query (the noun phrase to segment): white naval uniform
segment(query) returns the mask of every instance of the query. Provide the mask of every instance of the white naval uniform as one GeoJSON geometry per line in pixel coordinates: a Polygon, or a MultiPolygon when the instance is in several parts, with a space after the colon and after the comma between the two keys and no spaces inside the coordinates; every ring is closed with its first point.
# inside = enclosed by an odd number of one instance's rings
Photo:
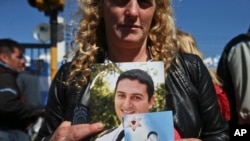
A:
{"type": "MultiPolygon", "coordinates": [[[[108,133],[103,135],[95,140],[96,141],[116,141],[117,138],[121,131],[123,131],[123,127],[121,123],[118,127],[119,128],[117,128],[112,131],[108,133]]],[[[125,141],[124,136],[121,141],[125,141]]]]}

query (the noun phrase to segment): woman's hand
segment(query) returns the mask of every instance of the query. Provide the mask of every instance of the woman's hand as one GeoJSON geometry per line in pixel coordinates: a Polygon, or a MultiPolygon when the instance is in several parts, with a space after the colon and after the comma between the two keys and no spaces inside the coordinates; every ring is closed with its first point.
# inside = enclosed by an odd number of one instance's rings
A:
{"type": "Polygon", "coordinates": [[[57,129],[52,136],[50,140],[51,141],[78,141],[82,140],[87,137],[95,133],[102,131],[104,126],[102,123],[84,124],[71,125],[71,122],[67,121],[64,121],[57,129]]]}

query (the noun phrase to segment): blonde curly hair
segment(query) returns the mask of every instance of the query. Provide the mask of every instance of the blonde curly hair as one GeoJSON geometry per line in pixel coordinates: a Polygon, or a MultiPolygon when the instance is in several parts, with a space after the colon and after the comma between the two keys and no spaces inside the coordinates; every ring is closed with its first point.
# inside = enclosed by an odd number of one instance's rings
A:
{"type": "MultiPolygon", "coordinates": [[[[87,84],[91,69],[90,68],[91,64],[98,62],[103,62],[108,48],[105,36],[104,20],[99,16],[99,11],[103,4],[103,0],[79,0],[79,7],[83,15],[82,19],[80,21],[79,26],[76,30],[77,32],[75,38],[71,44],[72,52],[74,52],[72,59],[69,76],[66,82],[68,85],[74,82],[76,90],[80,91],[83,85],[87,84]]],[[[155,11],[150,31],[149,32],[147,44],[150,46],[150,50],[152,54],[152,61],[163,61],[165,65],[165,71],[166,73],[173,59],[176,55],[178,51],[178,48],[176,44],[176,29],[175,22],[173,16],[173,11],[171,5],[171,0],[155,0],[156,6],[156,11],[155,11]]]]}
{"type": "Polygon", "coordinates": [[[204,56],[202,52],[199,50],[195,39],[192,34],[185,32],[182,31],[178,29],[177,32],[177,36],[180,49],[181,52],[184,52],[198,55],[201,59],[203,59],[203,55],[204,56]]]}

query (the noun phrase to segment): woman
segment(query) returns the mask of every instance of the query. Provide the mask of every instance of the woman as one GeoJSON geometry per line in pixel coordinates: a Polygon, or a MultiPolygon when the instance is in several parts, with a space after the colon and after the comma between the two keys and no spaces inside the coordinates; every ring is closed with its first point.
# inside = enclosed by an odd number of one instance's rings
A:
{"type": "Polygon", "coordinates": [[[101,63],[105,61],[114,62],[132,62],[155,61],[163,61],[165,65],[166,79],[166,88],[167,92],[166,97],[167,103],[166,108],[173,111],[174,115],[174,123],[177,133],[175,133],[176,139],[182,140],[197,141],[201,139],[205,141],[211,140],[212,141],[228,140],[228,125],[219,112],[220,112],[212,82],[208,72],[201,59],[195,56],[188,54],[178,53],[178,43],[176,39],[176,27],[174,21],[170,0],[80,0],[79,3],[84,16],[80,22],[77,34],[74,41],[75,53],[71,62],[61,67],[54,79],[51,86],[46,111],[45,120],[38,134],[38,140],[50,140],[54,141],[61,140],[67,141],[74,140],[80,140],[92,133],[100,131],[103,127],[100,123],[93,124],[82,124],[71,126],[72,114],[77,100],[75,98],[85,91],[90,73],[90,65],[94,63],[101,63]]]}

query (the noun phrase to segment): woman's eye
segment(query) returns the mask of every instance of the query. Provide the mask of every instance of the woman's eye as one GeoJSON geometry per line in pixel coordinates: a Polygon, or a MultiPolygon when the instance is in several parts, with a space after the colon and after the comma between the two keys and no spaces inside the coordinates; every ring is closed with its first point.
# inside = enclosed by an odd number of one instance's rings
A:
{"type": "Polygon", "coordinates": [[[130,0],[111,0],[113,3],[119,6],[123,6],[127,4],[130,0]]]}
{"type": "MultiPolygon", "coordinates": [[[[147,7],[152,5],[153,4],[153,0],[137,0],[138,5],[141,7],[147,7]]],[[[124,6],[131,1],[129,0],[111,0],[113,3],[119,6],[124,6]]]]}
{"type": "Polygon", "coordinates": [[[151,6],[152,4],[152,0],[138,0],[139,5],[144,6],[151,6]]]}

